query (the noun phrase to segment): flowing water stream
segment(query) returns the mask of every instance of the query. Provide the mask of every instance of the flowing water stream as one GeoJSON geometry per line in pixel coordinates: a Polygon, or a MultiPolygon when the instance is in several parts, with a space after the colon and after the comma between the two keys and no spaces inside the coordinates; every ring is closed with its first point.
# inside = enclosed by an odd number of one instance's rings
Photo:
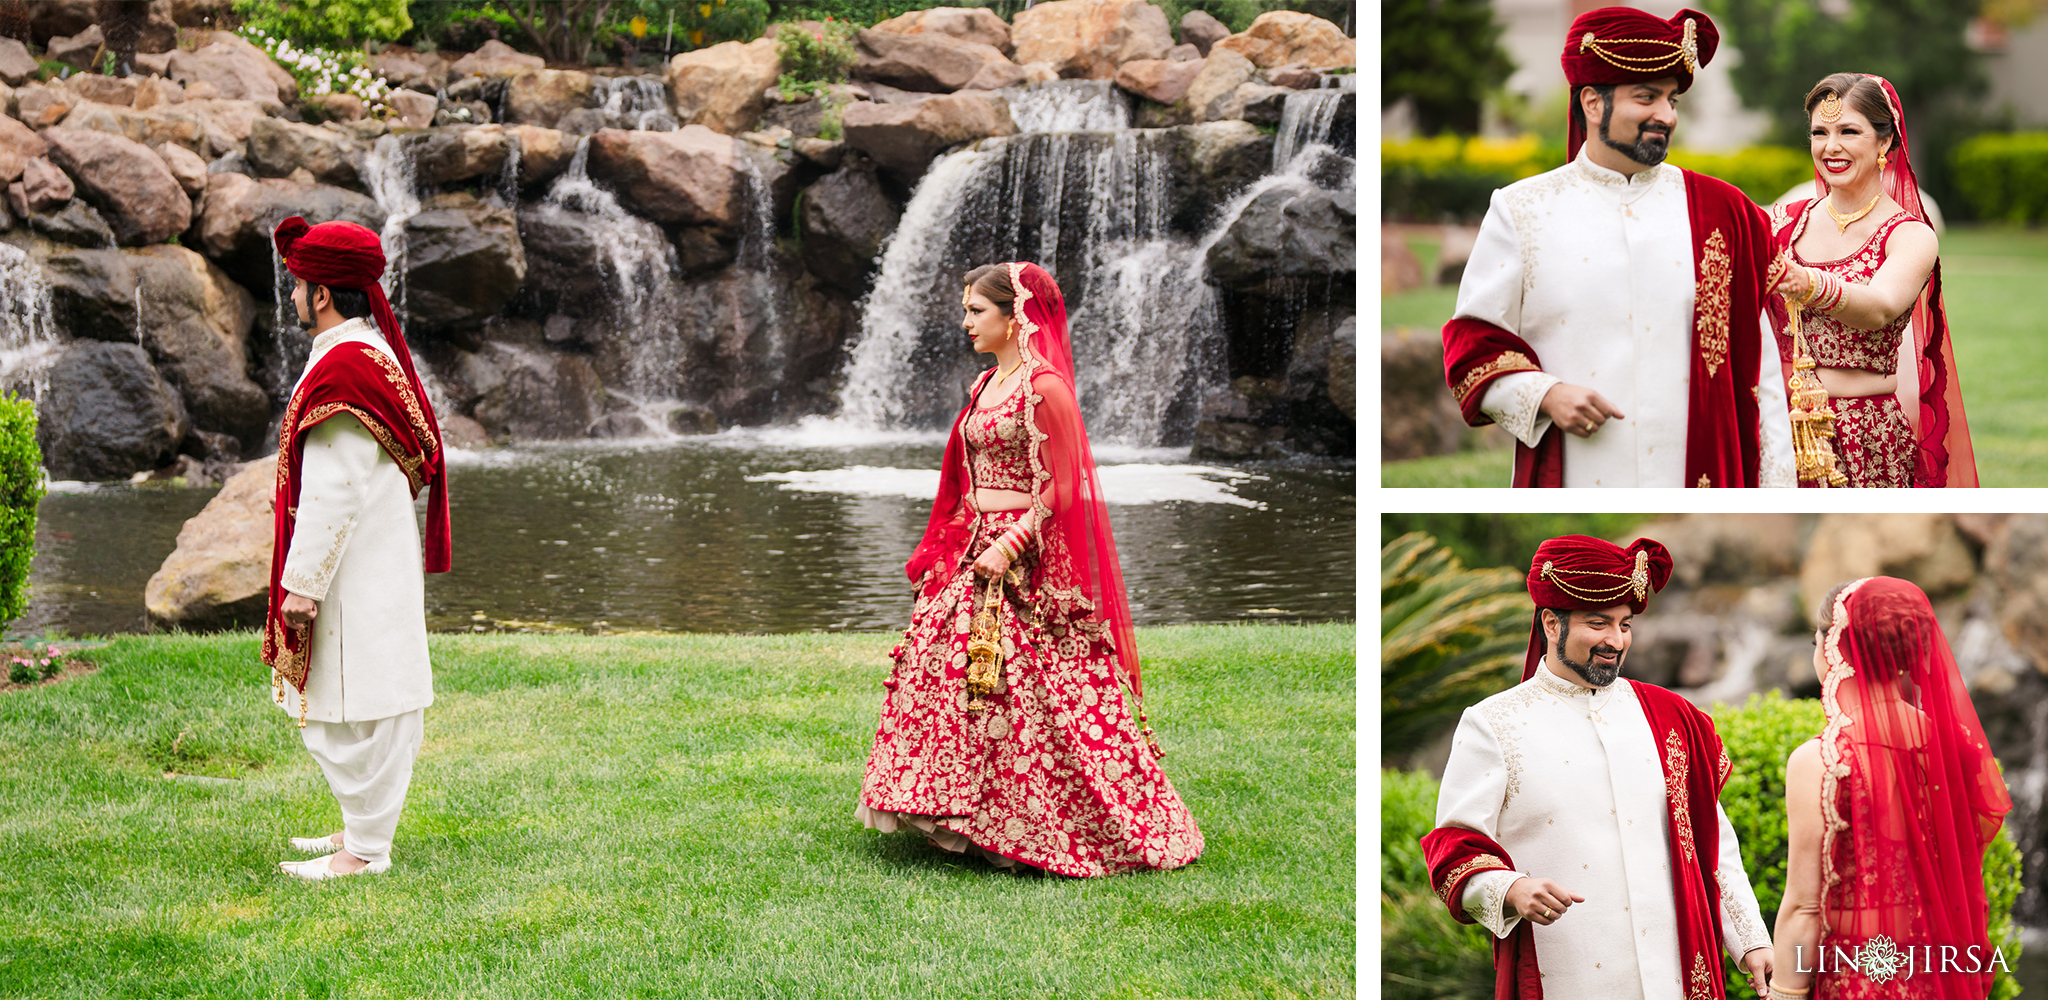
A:
{"type": "Polygon", "coordinates": [[[46,383],[47,370],[60,350],[51,316],[51,291],[39,265],[26,251],[0,242],[0,389],[39,398],[46,383]]]}

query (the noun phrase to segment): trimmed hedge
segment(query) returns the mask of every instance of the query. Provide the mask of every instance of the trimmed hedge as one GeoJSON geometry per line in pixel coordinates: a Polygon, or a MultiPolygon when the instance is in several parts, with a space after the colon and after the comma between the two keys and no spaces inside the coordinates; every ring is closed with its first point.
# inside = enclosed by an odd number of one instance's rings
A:
{"type": "Polygon", "coordinates": [[[2033,224],[2048,217],[2048,132],[1981,134],[1959,145],[1953,158],[1955,184],[1979,219],[2033,224]]]}
{"type": "Polygon", "coordinates": [[[0,392],[0,626],[18,617],[25,611],[27,586],[33,553],[37,505],[44,491],[40,451],[35,440],[37,422],[33,401],[0,392]]]}
{"type": "MultiPolygon", "coordinates": [[[[1532,135],[1513,140],[1443,137],[1382,143],[1383,217],[1392,221],[1477,223],[1485,214],[1493,190],[1565,164],[1563,147],[1541,144],[1532,135]]],[[[1668,159],[1671,163],[1731,182],[1756,202],[1767,205],[1800,180],[1811,178],[1811,159],[1805,151],[1782,147],[1754,147],[1731,154],[1706,154],[1675,148],[1668,159]]]]}
{"type": "MultiPolygon", "coordinates": [[[[1490,997],[1492,976],[1488,935],[1481,929],[1453,921],[1430,889],[1418,841],[1433,825],[1437,783],[1423,772],[1382,771],[1382,861],[1383,965],[1387,997],[1490,997]]],[[[1796,746],[1818,734],[1823,724],[1823,709],[1817,699],[1785,700],[1776,692],[1752,696],[1741,708],[1716,704],[1711,713],[1734,767],[1720,801],[1740,844],[1745,866],[1767,926],[1773,925],[1783,892],[1786,837],[1783,805],[1785,760],[1796,746]]],[[[1991,943],[2003,949],[2008,968],[2017,968],[2020,952],[2019,930],[2010,913],[2021,887],[2021,859],[2007,828],[1988,848],[1985,860],[1991,943]]],[[[1727,987],[1729,1000],[1753,1000],[1757,996],[1730,961],[1727,987]]],[[[2016,978],[1998,976],[1991,1000],[2010,1000],[2021,991],[2016,978]]]]}

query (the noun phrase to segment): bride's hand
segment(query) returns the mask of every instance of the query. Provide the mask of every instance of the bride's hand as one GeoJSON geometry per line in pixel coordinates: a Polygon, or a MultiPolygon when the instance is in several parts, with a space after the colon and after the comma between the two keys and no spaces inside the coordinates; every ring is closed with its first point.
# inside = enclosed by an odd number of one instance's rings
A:
{"type": "Polygon", "coordinates": [[[1805,267],[1791,267],[1780,279],[1776,287],[1771,290],[1773,294],[1785,295],[1797,300],[1809,294],[1811,286],[1811,276],[1805,267]]]}
{"type": "Polygon", "coordinates": [[[979,577],[989,579],[1000,577],[1009,569],[1011,562],[997,547],[992,545],[981,554],[975,561],[972,568],[979,577]]]}

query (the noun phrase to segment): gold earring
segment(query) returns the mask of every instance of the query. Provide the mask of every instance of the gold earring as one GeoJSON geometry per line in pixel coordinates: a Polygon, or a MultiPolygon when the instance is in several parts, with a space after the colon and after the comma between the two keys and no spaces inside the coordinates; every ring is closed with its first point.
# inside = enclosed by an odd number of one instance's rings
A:
{"type": "Polygon", "coordinates": [[[1013,315],[1007,324],[1005,341],[1007,342],[1014,338],[1016,323],[1013,315]]]}
{"type": "Polygon", "coordinates": [[[1887,158],[1886,153],[1881,151],[1877,161],[1881,172],[1887,167],[1887,158]]]}

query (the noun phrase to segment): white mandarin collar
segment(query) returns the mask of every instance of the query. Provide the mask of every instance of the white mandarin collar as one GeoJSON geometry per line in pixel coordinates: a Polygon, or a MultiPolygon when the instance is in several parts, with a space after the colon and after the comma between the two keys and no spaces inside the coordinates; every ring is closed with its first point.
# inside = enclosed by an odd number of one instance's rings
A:
{"type": "Polygon", "coordinates": [[[311,347],[311,353],[315,355],[321,354],[346,339],[367,334],[382,340],[381,332],[367,318],[353,317],[315,337],[311,347]]]}
{"type": "Polygon", "coordinates": [[[1603,693],[1611,689],[1589,690],[1558,676],[1549,669],[1546,656],[1545,664],[1539,665],[1534,678],[1545,690],[1563,697],[1590,700],[1594,694],[1603,693]]]}
{"type": "Polygon", "coordinates": [[[1598,165],[1587,156],[1584,146],[1571,164],[1581,177],[1599,188],[1631,199],[1652,187],[1662,179],[1667,171],[1674,169],[1667,162],[1629,175],[1598,165]]]}

